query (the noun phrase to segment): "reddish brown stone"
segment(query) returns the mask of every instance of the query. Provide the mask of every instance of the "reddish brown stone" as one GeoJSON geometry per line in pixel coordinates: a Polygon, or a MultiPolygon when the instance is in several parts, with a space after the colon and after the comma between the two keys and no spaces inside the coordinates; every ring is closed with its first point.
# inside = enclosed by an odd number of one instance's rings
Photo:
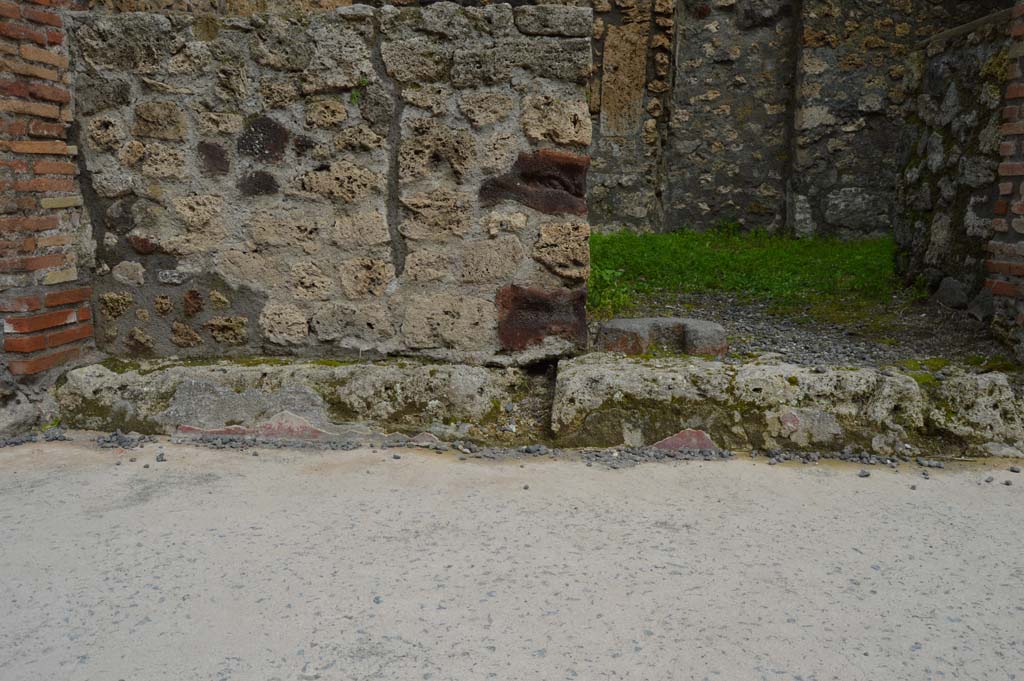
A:
{"type": "Polygon", "coordinates": [[[201,312],[204,306],[204,303],[202,295],[198,290],[192,289],[185,293],[183,300],[183,305],[186,316],[192,317],[201,312]]]}
{"type": "Polygon", "coordinates": [[[126,238],[134,250],[141,255],[148,255],[154,253],[157,249],[157,244],[152,240],[144,236],[138,235],[130,235],[126,238]]]}
{"type": "Polygon", "coordinates": [[[492,206],[503,200],[512,200],[544,213],[585,215],[587,211],[586,194],[586,178],[591,158],[560,151],[546,149],[532,153],[520,155],[510,171],[503,175],[485,180],[480,188],[480,199],[483,206],[492,206]]]}
{"type": "Polygon", "coordinates": [[[587,342],[586,301],[586,289],[552,289],[528,288],[512,285],[500,290],[496,300],[499,315],[498,334],[502,349],[508,351],[519,351],[538,344],[548,337],[558,336],[572,341],[583,348],[587,342]]]}
{"type": "Polygon", "coordinates": [[[696,449],[704,449],[717,450],[719,449],[709,435],[704,430],[690,429],[686,429],[654,444],[653,447],[661,449],[673,451],[683,449],[695,450],[696,449]]]}

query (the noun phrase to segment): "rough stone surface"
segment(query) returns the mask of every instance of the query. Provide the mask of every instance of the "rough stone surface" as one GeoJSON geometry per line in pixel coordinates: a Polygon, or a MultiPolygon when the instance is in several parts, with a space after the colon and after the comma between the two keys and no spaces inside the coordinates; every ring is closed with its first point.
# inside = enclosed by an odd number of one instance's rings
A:
{"type": "Polygon", "coordinates": [[[658,350],[705,356],[724,356],[728,350],[728,343],[725,329],[720,324],[703,320],[665,317],[661,318],[628,318],[608,320],[599,325],[594,343],[595,348],[602,351],[619,352],[629,355],[642,355],[658,350]]]}
{"type": "Polygon", "coordinates": [[[942,281],[935,295],[937,301],[946,306],[955,309],[963,309],[968,306],[969,300],[965,287],[957,280],[951,277],[946,277],[942,281]]]}
{"type": "Polygon", "coordinates": [[[114,355],[250,356],[263,354],[323,357],[418,355],[476,363],[535,361],[548,350],[511,351],[498,341],[499,292],[510,286],[568,291],[582,302],[588,266],[585,177],[593,128],[586,97],[593,12],[583,7],[460,7],[449,2],[420,7],[348,7],[302,4],[287,16],[229,2],[230,7],[138,3],[139,12],[77,12],[69,15],[69,42],[90,208],[98,244],[97,296],[105,302],[97,333],[101,349],[114,355]],[[492,231],[493,215],[519,203],[515,226],[492,231]],[[550,213],[575,215],[569,229],[552,229],[550,213]],[[500,190],[481,191],[505,174],[500,190]]]}
{"type": "Polygon", "coordinates": [[[26,395],[0,385],[0,439],[21,436],[30,431],[38,422],[41,412],[39,408],[29,400],[26,395]]]}
{"type": "MultiPolygon", "coordinates": [[[[323,432],[338,433],[342,425],[357,422],[378,428],[428,431],[445,438],[470,437],[486,440],[508,441],[539,436],[547,412],[535,410],[534,402],[549,390],[520,370],[399,361],[344,364],[316,363],[236,364],[225,362],[194,366],[166,362],[134,367],[117,366],[117,372],[99,364],[72,371],[56,394],[65,423],[83,428],[173,434],[182,427],[202,431],[216,431],[235,426],[251,430],[278,419],[279,414],[290,413],[323,432]],[[501,428],[511,422],[519,424],[512,432],[501,428]]],[[[286,325],[275,329],[286,342],[295,336],[286,325]]]]}
{"type": "MultiPolygon", "coordinates": [[[[895,235],[899,248],[897,267],[905,282],[930,281],[932,292],[941,281],[936,296],[942,303],[961,310],[980,293],[986,275],[984,261],[991,256],[987,248],[990,240],[1002,241],[995,226],[1001,220],[1004,232],[1016,218],[1007,208],[1016,198],[1001,195],[994,171],[1003,157],[1000,133],[1006,111],[1004,97],[1011,44],[1008,21],[985,24],[970,33],[930,44],[909,60],[904,81],[908,96],[902,110],[906,123],[900,139],[898,159],[901,165],[897,181],[895,235]]],[[[983,297],[975,312],[981,319],[992,319],[996,311],[983,297]]],[[[1007,316],[1016,317],[1016,311],[1008,311],[1007,316]]]]}
{"type": "Polygon", "coordinates": [[[656,442],[686,428],[702,430],[719,446],[735,449],[794,447],[804,449],[855,444],[884,453],[881,448],[906,454],[921,450],[955,454],[994,442],[1019,448],[1024,442],[1024,401],[1004,374],[996,372],[981,374],[955,373],[935,387],[917,382],[912,376],[891,370],[824,368],[754,362],[735,366],[698,359],[625,360],[618,356],[598,353],[560,362],[551,425],[559,441],[568,444],[606,445],[624,443],[633,447],[656,442]]]}

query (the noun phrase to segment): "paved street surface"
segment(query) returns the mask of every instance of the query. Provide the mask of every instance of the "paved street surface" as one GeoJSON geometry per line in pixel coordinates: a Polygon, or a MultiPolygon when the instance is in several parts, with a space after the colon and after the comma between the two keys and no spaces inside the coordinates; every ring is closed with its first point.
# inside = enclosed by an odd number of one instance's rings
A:
{"type": "Polygon", "coordinates": [[[86,436],[76,433],[76,443],[47,443],[0,450],[0,677],[3,681],[314,680],[638,680],[1024,680],[1024,475],[1010,473],[1006,462],[921,473],[874,468],[869,478],[857,478],[859,468],[837,465],[771,467],[750,461],[650,464],[622,471],[549,460],[485,463],[431,453],[380,451],[324,453],[259,450],[260,456],[166,445],[167,463],[155,463],[156,445],[126,453],[80,445],[86,436]]]}

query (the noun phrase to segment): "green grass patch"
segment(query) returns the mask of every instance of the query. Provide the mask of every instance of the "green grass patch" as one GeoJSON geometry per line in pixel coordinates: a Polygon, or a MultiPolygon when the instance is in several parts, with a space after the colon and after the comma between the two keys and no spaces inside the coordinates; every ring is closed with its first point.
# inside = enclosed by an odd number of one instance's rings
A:
{"type": "Polygon", "coordinates": [[[637,234],[626,231],[610,234],[596,234],[591,237],[591,277],[589,283],[590,312],[600,318],[628,312],[645,298],[665,293],[728,292],[752,299],[768,300],[781,311],[798,309],[856,318],[891,301],[897,287],[894,269],[895,243],[890,237],[849,241],[826,238],[797,239],[761,231],[743,232],[727,227],[707,232],[682,231],[664,234],[637,234]]]}

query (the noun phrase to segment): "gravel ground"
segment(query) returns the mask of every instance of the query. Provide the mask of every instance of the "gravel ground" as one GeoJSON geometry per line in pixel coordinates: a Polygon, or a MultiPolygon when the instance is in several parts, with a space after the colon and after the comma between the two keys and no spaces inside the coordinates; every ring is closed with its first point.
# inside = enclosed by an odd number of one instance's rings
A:
{"type": "Polygon", "coordinates": [[[341,452],[276,449],[217,451],[163,442],[142,442],[130,449],[98,447],[94,435],[71,433],[72,441],[32,442],[0,451],[0,678],[7,680],[217,679],[344,680],[507,679],[734,680],[1020,679],[1024,663],[1024,572],[1024,487],[999,484],[1019,478],[1004,461],[988,466],[948,465],[924,481],[918,472],[877,468],[865,479],[858,464],[766,465],[763,458],[675,462],[619,470],[540,458],[497,463],[398,448],[341,452]]]}
{"type": "Polygon", "coordinates": [[[778,353],[787,361],[807,365],[877,366],[896,363],[902,360],[941,357],[960,360],[970,357],[996,358],[1010,355],[1008,349],[993,337],[987,326],[963,312],[948,309],[931,302],[900,307],[883,332],[869,330],[858,324],[843,325],[826,323],[809,317],[772,315],[767,302],[741,301],[732,295],[707,293],[699,295],[684,295],[649,302],[643,311],[633,316],[688,316],[716,321],[726,327],[730,337],[730,350],[735,355],[778,353]]]}

